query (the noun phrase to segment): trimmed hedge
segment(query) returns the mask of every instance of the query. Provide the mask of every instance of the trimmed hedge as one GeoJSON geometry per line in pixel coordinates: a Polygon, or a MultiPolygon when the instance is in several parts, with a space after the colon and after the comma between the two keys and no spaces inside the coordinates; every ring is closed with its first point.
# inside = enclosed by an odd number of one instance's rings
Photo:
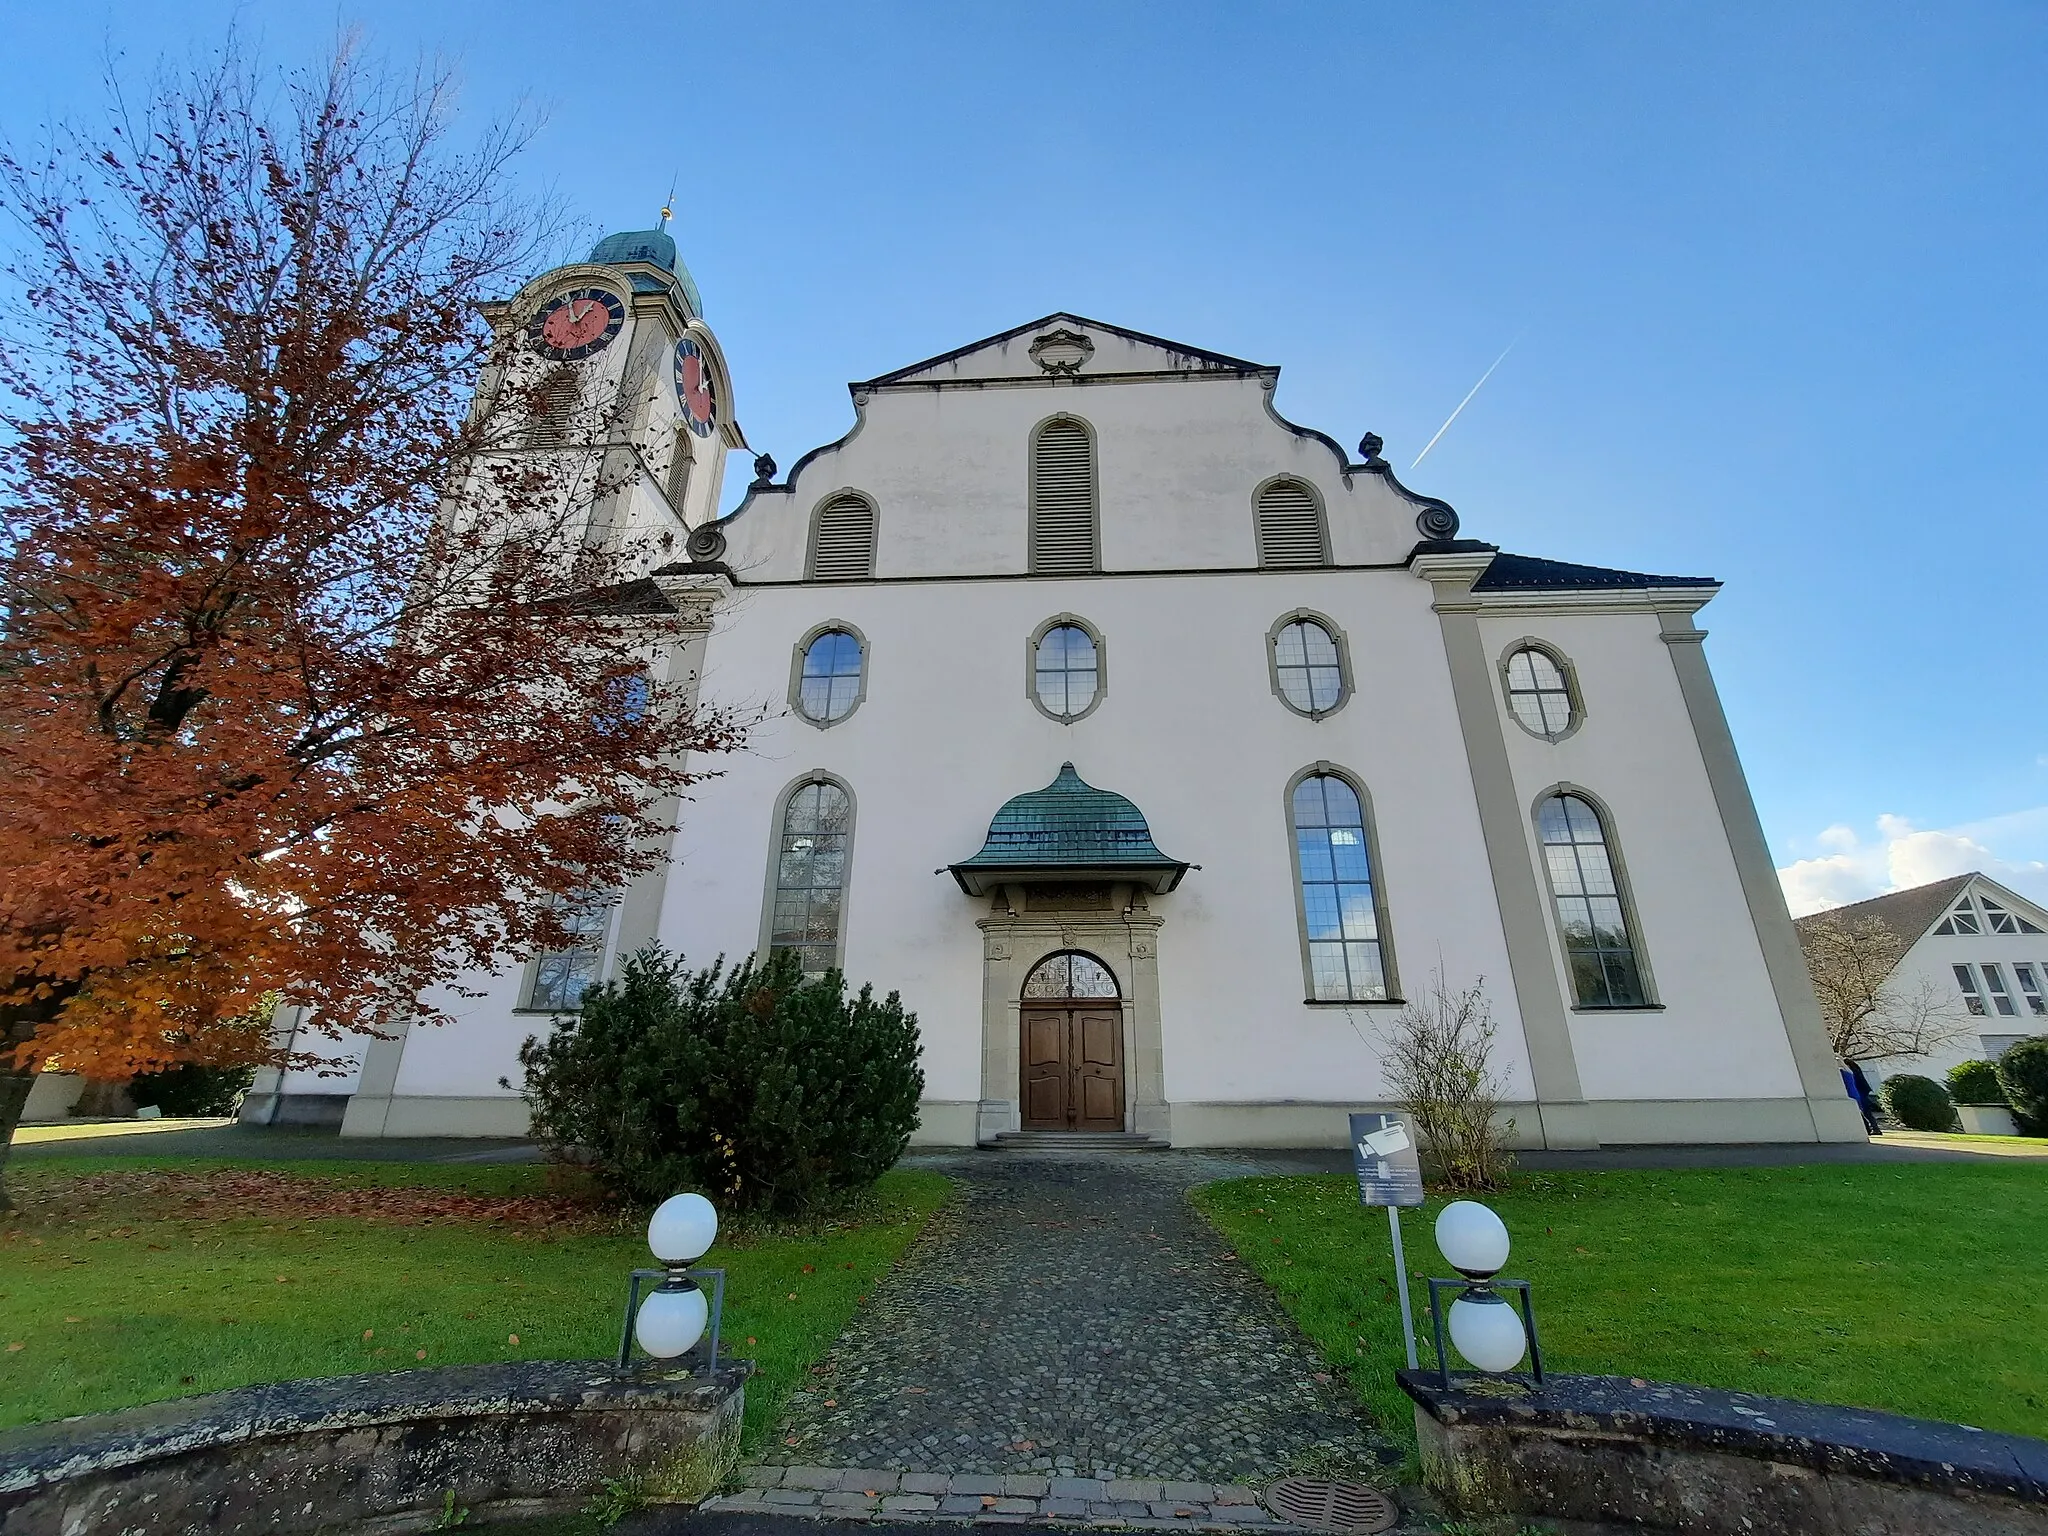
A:
{"type": "Polygon", "coordinates": [[[1951,1067],[1946,1074],[1948,1091],[1954,1104],[1999,1105],[2007,1103],[1993,1062],[1982,1060],[1972,1060],[1959,1063],[1951,1067]]]}
{"type": "Polygon", "coordinates": [[[2048,1036],[2032,1036],[2017,1042],[2005,1050],[1998,1059],[1996,1070],[1999,1083],[2023,1133],[2038,1136],[2048,1135],[2048,1036]]]}
{"type": "Polygon", "coordinates": [[[917,1123],[924,1081],[916,1021],[893,992],[878,1002],[867,986],[851,997],[838,970],[808,980],[793,953],[693,971],[655,947],[627,958],[621,977],[585,992],[580,1012],[545,1040],[530,1038],[520,1051],[535,1134],[556,1153],[584,1161],[604,1185],[627,1200],[649,1205],[681,1191],[699,1190],[724,1209],[795,1215],[836,1206],[869,1187],[900,1158],[917,1123]]]}
{"type": "Polygon", "coordinates": [[[1903,1074],[1886,1079],[1879,1094],[1892,1118],[1908,1129],[1932,1132],[1949,1132],[1958,1128],[1959,1123],[1947,1090],[1930,1078],[1913,1074],[1903,1074]]]}

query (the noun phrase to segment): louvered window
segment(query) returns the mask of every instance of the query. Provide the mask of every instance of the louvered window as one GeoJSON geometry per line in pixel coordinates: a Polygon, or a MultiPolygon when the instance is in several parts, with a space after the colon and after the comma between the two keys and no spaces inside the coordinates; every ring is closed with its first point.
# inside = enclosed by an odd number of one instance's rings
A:
{"type": "Polygon", "coordinates": [[[1256,517],[1259,564],[1263,567],[1302,567],[1327,565],[1328,553],[1322,511],[1312,491],[1299,481],[1281,480],[1266,487],[1258,496],[1256,517]]]}
{"type": "Polygon", "coordinates": [[[875,512],[873,506],[860,496],[845,495],[834,498],[819,510],[813,532],[810,578],[822,580],[871,578],[874,574],[875,540],[875,512]]]}
{"type": "Polygon", "coordinates": [[[531,399],[528,441],[531,446],[546,448],[561,447],[569,441],[576,410],[580,402],[580,385],[577,369],[564,364],[541,380],[531,399]]]}
{"type": "Polygon", "coordinates": [[[667,497],[672,508],[679,513],[683,512],[694,465],[694,452],[688,432],[678,430],[674,435],[673,452],[668,474],[667,497]]]}
{"type": "Polygon", "coordinates": [[[1097,513],[1093,445],[1087,429],[1078,421],[1061,417],[1042,426],[1033,443],[1030,563],[1031,572],[1053,574],[1093,572],[1097,569],[1097,513]]]}

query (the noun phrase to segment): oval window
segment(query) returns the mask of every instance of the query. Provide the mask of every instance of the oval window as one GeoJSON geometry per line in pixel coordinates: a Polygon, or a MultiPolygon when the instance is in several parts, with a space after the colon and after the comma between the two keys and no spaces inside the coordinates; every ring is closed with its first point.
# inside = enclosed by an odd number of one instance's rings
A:
{"type": "Polygon", "coordinates": [[[1037,643],[1034,661],[1035,693],[1039,704],[1047,713],[1061,720],[1072,720],[1086,713],[1096,700],[1101,675],[1097,644],[1088,631],[1074,624],[1060,624],[1046,630],[1037,643]]]}
{"type": "Polygon", "coordinates": [[[860,640],[844,630],[831,629],[819,633],[809,643],[804,652],[799,682],[798,707],[806,718],[821,725],[846,718],[860,700],[863,662],[860,640]]]}
{"type": "Polygon", "coordinates": [[[1273,637],[1274,659],[1279,689],[1284,701],[1303,714],[1320,715],[1335,709],[1344,697],[1343,669],[1336,639],[1319,621],[1299,618],[1282,626],[1273,637]]]}
{"type": "Polygon", "coordinates": [[[1517,722],[1533,734],[1553,739],[1566,735],[1574,722],[1575,711],[1569,683],[1557,658],[1536,646],[1523,646],[1510,655],[1506,669],[1507,698],[1517,722]]]}

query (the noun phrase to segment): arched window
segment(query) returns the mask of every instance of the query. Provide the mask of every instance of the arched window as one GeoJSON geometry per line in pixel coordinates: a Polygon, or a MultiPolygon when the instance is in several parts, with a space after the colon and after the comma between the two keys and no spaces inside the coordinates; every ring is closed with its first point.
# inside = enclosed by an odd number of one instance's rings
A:
{"type": "Polygon", "coordinates": [[[1022,997],[1030,999],[1116,999],[1120,994],[1113,974],[1094,957],[1078,951],[1063,951],[1048,957],[1035,966],[1022,987],[1022,997]]]}
{"type": "Polygon", "coordinates": [[[1345,778],[1320,770],[1303,776],[1292,791],[1291,815],[1312,1001],[1380,1001],[1392,995],[1365,813],[1359,794],[1345,778]]]}
{"type": "Polygon", "coordinates": [[[1262,488],[1257,497],[1255,518],[1259,564],[1263,567],[1314,567],[1328,564],[1327,536],[1322,509],[1313,490],[1303,482],[1281,478],[1262,488]]]}
{"type": "Polygon", "coordinates": [[[1084,424],[1071,417],[1057,417],[1043,424],[1034,435],[1031,448],[1029,563],[1032,573],[1060,574],[1093,572],[1098,569],[1098,544],[1096,478],[1092,437],[1084,424]]]}
{"type": "Polygon", "coordinates": [[[1576,1002],[1581,1008],[1640,1006],[1648,1002],[1627,910],[1623,882],[1602,816],[1590,801],[1575,794],[1559,791],[1538,804],[1537,824],[1576,1002]]]}
{"type": "Polygon", "coordinates": [[[874,573],[876,520],[874,507],[866,498],[852,493],[832,497],[819,510],[814,521],[808,575],[813,580],[871,579],[874,573]]]}
{"type": "Polygon", "coordinates": [[[1103,664],[1099,637],[1072,616],[1064,615],[1050,622],[1034,638],[1032,646],[1032,697],[1042,712],[1064,723],[1076,720],[1090,712],[1102,696],[1103,664]]]}
{"type": "Polygon", "coordinates": [[[836,624],[820,628],[799,643],[792,692],[792,704],[801,718],[817,726],[831,725],[848,717],[865,696],[865,644],[850,627],[836,624]]]}
{"type": "Polygon", "coordinates": [[[848,849],[852,828],[852,803],[845,789],[831,780],[815,779],[802,784],[789,794],[782,813],[768,939],[771,951],[792,950],[799,955],[806,975],[817,975],[838,966],[848,849]]]}
{"type": "Polygon", "coordinates": [[[1554,741],[1568,735],[1577,723],[1579,713],[1571,680],[1559,658],[1545,647],[1524,642],[1509,653],[1503,665],[1508,706],[1518,723],[1532,734],[1554,741]]]}
{"type": "Polygon", "coordinates": [[[1340,637],[1331,624],[1320,616],[1299,611],[1282,619],[1269,633],[1268,643],[1273,685],[1278,696],[1290,709],[1318,719],[1339,707],[1350,694],[1349,674],[1340,637]]]}
{"type": "Polygon", "coordinates": [[[537,1010],[573,1011],[579,1008],[584,993],[597,979],[602,963],[612,907],[599,892],[582,892],[570,898],[554,897],[550,903],[570,938],[568,947],[539,954],[534,961],[526,1007],[537,1010]]]}

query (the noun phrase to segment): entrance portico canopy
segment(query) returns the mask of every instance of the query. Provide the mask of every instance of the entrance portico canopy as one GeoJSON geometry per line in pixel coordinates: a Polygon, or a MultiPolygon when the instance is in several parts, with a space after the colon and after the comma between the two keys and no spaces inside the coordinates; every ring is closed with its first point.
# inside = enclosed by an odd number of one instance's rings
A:
{"type": "Polygon", "coordinates": [[[965,893],[979,897],[1007,884],[1085,882],[1129,882],[1159,894],[1173,890],[1192,865],[1166,857],[1154,844],[1145,816],[1130,799],[1085,783],[1068,761],[1048,787],[1011,798],[993,817],[983,849],[969,859],[948,868],[965,893]]]}

